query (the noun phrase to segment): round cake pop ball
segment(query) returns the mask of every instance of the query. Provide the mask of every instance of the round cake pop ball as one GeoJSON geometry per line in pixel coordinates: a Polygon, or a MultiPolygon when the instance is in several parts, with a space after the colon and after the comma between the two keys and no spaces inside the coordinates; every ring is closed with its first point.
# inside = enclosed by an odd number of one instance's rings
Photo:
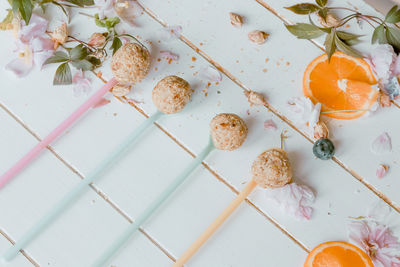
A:
{"type": "Polygon", "coordinates": [[[234,150],[241,146],[244,142],[247,136],[248,129],[244,121],[238,116],[234,114],[223,113],[218,115],[213,118],[210,124],[211,137],[214,145],[217,149],[224,150],[234,150]]]}
{"type": "Polygon", "coordinates": [[[292,173],[290,163],[286,153],[284,150],[276,148],[272,148],[261,153],[254,162],[252,166],[252,172],[254,181],[261,187],[266,188],[276,188],[281,187],[290,182],[292,178],[292,173]]]}
{"type": "Polygon", "coordinates": [[[162,112],[166,114],[171,114],[180,112],[185,106],[189,101],[192,93],[192,89],[189,83],[185,80],[177,76],[172,75],[164,78],[157,83],[152,92],[152,99],[155,106],[162,112]]]}
{"type": "Polygon", "coordinates": [[[127,43],[119,48],[113,56],[111,63],[111,69],[114,76],[119,83],[124,84],[131,84],[139,82],[146,76],[149,70],[151,60],[150,55],[147,49],[143,46],[139,44],[135,43],[127,43]]]}

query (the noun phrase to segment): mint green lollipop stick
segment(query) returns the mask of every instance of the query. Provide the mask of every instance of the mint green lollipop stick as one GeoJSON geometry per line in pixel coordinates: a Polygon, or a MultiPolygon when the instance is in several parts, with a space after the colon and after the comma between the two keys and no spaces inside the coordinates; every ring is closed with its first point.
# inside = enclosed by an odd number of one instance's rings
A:
{"type": "Polygon", "coordinates": [[[143,213],[139,215],[139,216],[115,241],[95,262],[92,266],[95,267],[99,267],[105,265],[108,260],[120,249],[149,217],[159,208],[190,175],[198,165],[200,165],[210,152],[214,150],[215,148],[211,139],[210,139],[209,143],[203,150],[191,163],[159,196],[149,205],[143,213]]]}
{"type": "Polygon", "coordinates": [[[114,151],[105,158],[103,160],[87,177],[83,179],[69,192],[43,217],[31,228],[10,248],[2,256],[1,260],[6,262],[12,260],[18,253],[22,249],[41,232],[72,203],[76,200],[81,193],[86,189],[88,185],[101,175],[101,173],[113,164],[116,160],[120,158],[123,153],[127,151],[130,146],[135,140],[141,134],[159,118],[164,114],[158,111],[150,117],[137,128],[121,143],[116,147],[114,151]]]}

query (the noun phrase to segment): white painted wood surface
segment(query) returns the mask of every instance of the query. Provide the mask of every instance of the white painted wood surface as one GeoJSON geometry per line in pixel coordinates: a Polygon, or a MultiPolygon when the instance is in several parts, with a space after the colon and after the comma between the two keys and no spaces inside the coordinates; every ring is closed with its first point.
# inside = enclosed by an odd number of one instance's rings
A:
{"type": "MultiPolygon", "coordinates": [[[[178,0],[169,1],[147,0],[142,3],[152,15],[146,13],[138,18],[136,28],[124,28],[147,43],[154,58],[151,72],[146,79],[135,88],[130,97],[144,101],[139,107],[148,115],[156,111],[151,101],[151,91],[157,81],[169,74],[176,74],[188,80],[195,90],[192,101],[182,113],[160,120],[162,129],[155,127],[149,130],[131,150],[56,221],[26,248],[26,254],[18,256],[9,266],[88,266],[192,159],[192,153],[197,154],[208,141],[208,123],[213,116],[221,112],[233,112],[244,118],[249,127],[249,136],[242,148],[232,152],[215,151],[191,177],[113,260],[111,266],[169,266],[234,197],[250,177],[250,166],[255,157],[265,149],[279,145],[279,133],[287,129],[289,138],[285,142],[294,170],[296,181],[309,185],[317,194],[312,220],[306,222],[298,221],[286,215],[265,200],[262,190],[257,190],[191,260],[187,266],[301,266],[309,250],[321,242],[332,240],[348,240],[345,226],[349,216],[364,215],[368,206],[381,200],[378,194],[394,207],[393,221],[400,221],[399,167],[400,151],[398,118],[400,110],[396,106],[378,112],[370,117],[348,122],[324,119],[328,123],[338,150],[338,162],[316,160],[311,152],[312,144],[302,135],[265,108],[250,108],[242,92],[243,87],[264,93],[272,106],[280,114],[286,115],[285,104],[289,97],[301,95],[302,74],[307,63],[323,52],[311,42],[295,39],[283,28],[282,20],[299,21],[301,17],[293,15],[282,7],[296,2],[292,0],[279,1],[229,0],[210,1],[178,0]],[[369,153],[370,142],[384,130],[393,136],[393,152],[382,158],[369,153]],[[222,82],[211,86],[206,97],[202,90],[206,85],[198,76],[198,70],[212,64],[218,65],[224,74],[222,82]],[[161,23],[183,26],[183,40],[159,41],[162,29],[161,23]],[[252,45],[247,39],[247,32],[254,29],[265,30],[271,34],[267,43],[261,46],[252,45]],[[245,15],[246,23],[242,29],[232,28],[227,15],[231,11],[245,15]],[[180,55],[179,62],[168,64],[165,60],[157,61],[159,50],[168,50],[180,55]],[[378,180],[375,176],[376,168],[381,162],[390,164],[391,170],[386,179],[378,180]],[[266,131],[262,123],[270,117],[278,124],[278,131],[266,131]]],[[[4,251],[86,174],[133,129],[146,118],[136,109],[109,96],[111,103],[88,113],[15,179],[0,191],[0,252],[4,251]]],[[[89,96],[74,97],[71,86],[54,87],[50,84],[56,66],[47,66],[40,72],[37,68],[25,79],[15,79],[2,69],[0,73],[0,174],[12,164],[89,96]]],[[[71,33],[84,37],[97,28],[87,16],[75,16],[72,22],[71,33]]],[[[1,33],[0,58],[2,67],[15,56],[9,33],[1,33]]],[[[371,14],[376,12],[358,0],[351,4],[371,14]]],[[[92,74],[93,91],[103,83],[92,74]]],[[[107,63],[102,70],[105,79],[111,77],[107,63]]],[[[338,5],[348,5],[347,1],[332,1],[338,5]]],[[[359,31],[355,26],[350,30],[359,31]]]]}

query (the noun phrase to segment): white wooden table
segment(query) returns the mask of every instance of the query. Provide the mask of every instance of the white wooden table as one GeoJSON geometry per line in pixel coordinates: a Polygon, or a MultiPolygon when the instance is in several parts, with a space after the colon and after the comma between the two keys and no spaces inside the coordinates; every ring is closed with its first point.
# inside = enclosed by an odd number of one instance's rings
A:
{"type": "MultiPolygon", "coordinates": [[[[285,145],[294,169],[296,181],[310,186],[317,194],[311,221],[298,221],[284,214],[264,198],[262,190],[253,193],[249,198],[190,261],[187,266],[274,266],[284,267],[301,266],[308,252],[319,243],[332,240],[347,240],[346,225],[349,216],[365,215],[368,206],[383,200],[394,208],[392,220],[400,222],[400,141],[399,106],[377,111],[373,116],[352,121],[342,121],[323,118],[328,124],[337,149],[337,162],[316,160],[312,153],[312,143],[294,129],[291,123],[281,121],[276,114],[286,116],[285,103],[291,96],[301,96],[302,74],[307,64],[322,52],[317,43],[296,39],[283,27],[283,21],[300,21],[307,18],[294,15],[282,7],[297,3],[293,0],[220,0],[216,1],[174,0],[142,0],[147,11],[137,19],[137,27],[125,29],[147,43],[153,57],[151,72],[143,82],[136,86],[129,97],[144,101],[135,108],[112,97],[110,104],[90,111],[0,192],[0,252],[4,251],[83,177],[133,129],[156,110],[151,101],[151,91],[157,81],[167,75],[176,74],[188,80],[195,90],[191,103],[183,112],[160,121],[160,128],[154,127],[145,134],[130,152],[111,169],[34,241],[9,266],[88,266],[184,167],[207,144],[209,120],[219,112],[231,112],[240,115],[249,126],[249,136],[242,148],[232,152],[215,151],[191,177],[112,261],[111,266],[169,266],[236,195],[250,178],[250,165],[258,154],[268,148],[279,145],[279,134],[284,130],[288,131],[285,145]],[[376,156],[369,151],[370,142],[385,130],[392,136],[393,152],[384,156],[376,156]],[[218,67],[224,76],[222,82],[209,88],[207,97],[203,91],[206,85],[198,76],[198,70],[210,65],[218,67]],[[263,107],[250,108],[242,92],[243,87],[265,93],[277,114],[263,107]],[[159,43],[163,24],[183,26],[182,39],[159,43]],[[270,39],[263,45],[250,44],[246,34],[255,28],[270,33],[270,39]],[[240,30],[230,25],[228,12],[237,12],[245,17],[246,22],[240,30]],[[168,50],[180,55],[179,62],[157,61],[159,50],[168,50]],[[374,172],[380,163],[390,164],[390,174],[378,181],[374,172]],[[265,130],[262,123],[271,117],[278,126],[278,131],[265,130]]],[[[26,78],[16,79],[3,70],[4,65],[14,57],[11,34],[2,32],[0,47],[0,174],[7,169],[89,96],[74,97],[71,86],[51,86],[55,66],[47,66],[41,71],[37,68],[26,78]]],[[[76,15],[71,23],[71,34],[86,36],[97,28],[89,17],[76,15]]],[[[359,0],[350,3],[366,13],[377,14],[375,10],[359,0]]],[[[101,70],[105,78],[112,77],[107,63],[101,70]]],[[[92,74],[93,91],[103,83],[92,74]]],[[[370,29],[359,30],[354,24],[349,31],[371,33],[370,29]]],[[[7,4],[3,1],[0,5],[2,17],[7,4]]],[[[364,50],[371,46],[366,35],[364,50]]],[[[337,1],[337,5],[349,5],[348,1],[337,1]]]]}

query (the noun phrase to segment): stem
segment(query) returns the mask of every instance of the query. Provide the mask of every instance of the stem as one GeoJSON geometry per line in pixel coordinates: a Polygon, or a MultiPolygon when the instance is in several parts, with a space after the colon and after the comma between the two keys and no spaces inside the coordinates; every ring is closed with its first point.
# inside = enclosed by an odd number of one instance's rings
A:
{"type": "Polygon", "coordinates": [[[79,42],[79,43],[84,45],[85,46],[89,49],[90,49],[91,52],[94,52],[96,49],[92,46],[87,43],[76,38],[72,36],[69,35],[67,36],[77,42],[79,42]]]}

